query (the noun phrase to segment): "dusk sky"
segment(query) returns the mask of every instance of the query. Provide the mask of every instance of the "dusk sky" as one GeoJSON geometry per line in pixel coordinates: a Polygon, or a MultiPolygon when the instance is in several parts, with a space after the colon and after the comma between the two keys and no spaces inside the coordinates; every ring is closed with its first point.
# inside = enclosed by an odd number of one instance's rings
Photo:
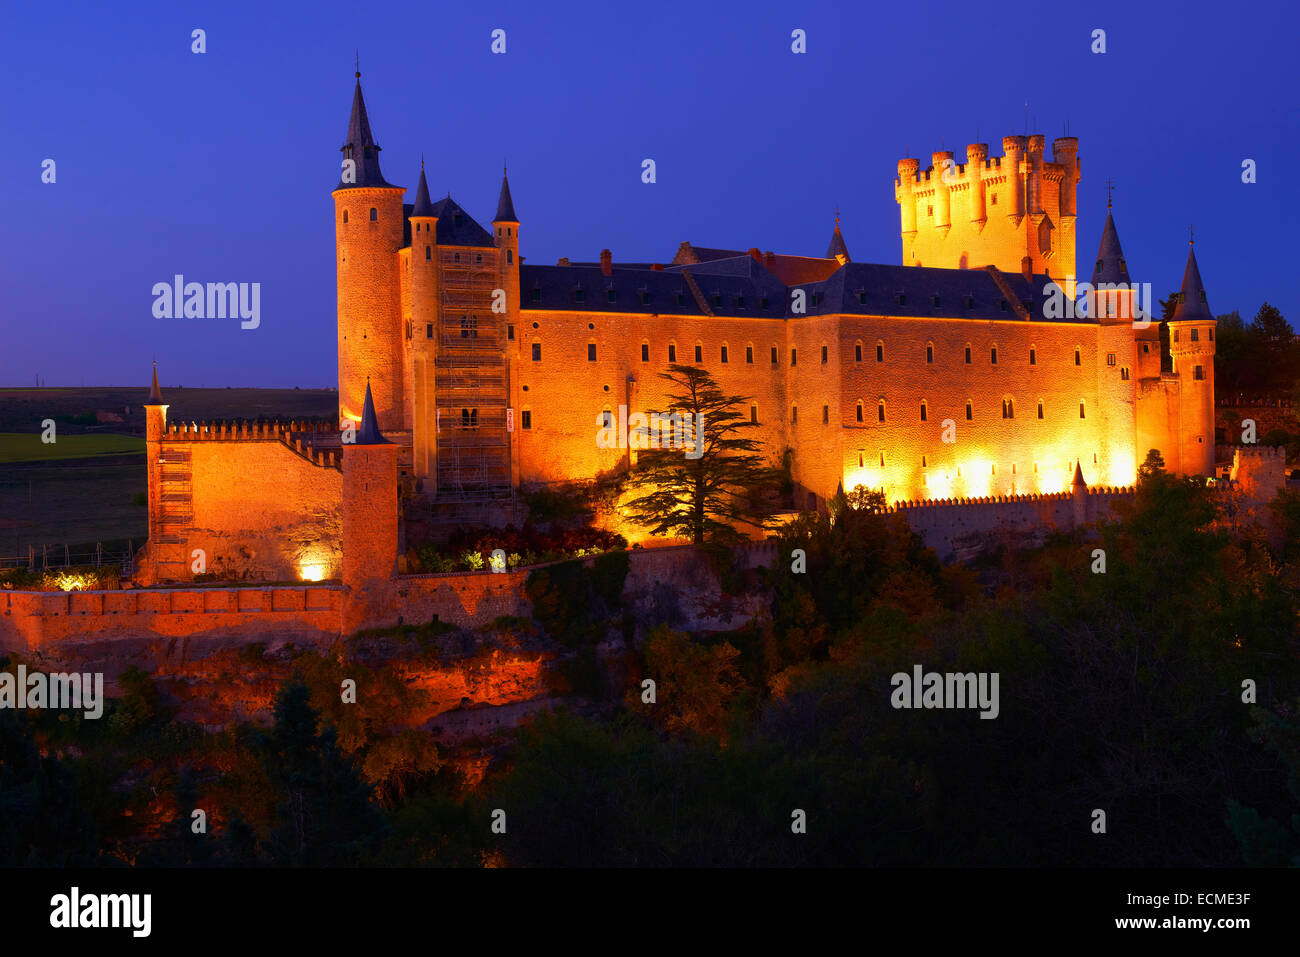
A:
{"type": "Polygon", "coordinates": [[[1265,298],[1300,322],[1292,175],[1300,148],[1296,50],[1300,13],[1281,4],[1115,3],[886,4],[805,2],[357,4],[323,3],[12,3],[0,9],[5,147],[0,153],[6,227],[0,231],[0,385],[147,385],[153,357],[166,385],[320,387],[337,385],[333,203],[352,94],[355,50],[384,175],[413,197],[422,153],[434,199],[448,193],[485,226],[491,221],[506,160],[527,261],[595,260],[607,246],[616,260],[669,262],[680,243],[823,256],[838,204],[848,249],[855,261],[898,263],[902,254],[893,185],[898,158],[950,148],[963,163],[966,143],[985,140],[999,156],[1002,136],[1027,131],[1080,138],[1078,273],[1088,278],[1105,217],[1107,176],[1115,180],[1114,213],[1131,274],[1161,297],[1180,284],[1191,222],[1210,307],[1251,317],[1265,298]],[[179,273],[191,281],[261,282],[261,327],[242,331],[237,320],[155,319],[151,287],[179,273]],[[807,54],[791,53],[791,30],[807,31],[807,54]],[[506,30],[507,53],[491,53],[491,31],[506,30]],[[206,54],[190,52],[194,28],[206,30],[206,54]],[[1106,54],[1091,53],[1093,29],[1106,30],[1106,54]],[[640,181],[644,158],[657,162],[657,183],[640,181]],[[1257,183],[1242,184],[1244,159],[1257,163],[1257,183]],[[41,183],[45,159],[56,161],[56,183],[41,183]]]}

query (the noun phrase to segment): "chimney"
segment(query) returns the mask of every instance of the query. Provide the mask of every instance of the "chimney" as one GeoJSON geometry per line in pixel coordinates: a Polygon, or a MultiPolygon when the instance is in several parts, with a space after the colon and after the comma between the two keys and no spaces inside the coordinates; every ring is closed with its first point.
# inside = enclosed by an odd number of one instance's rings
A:
{"type": "Polygon", "coordinates": [[[767,251],[764,255],[763,265],[770,271],[774,270],[775,260],[775,254],[771,251],[767,251]]]}
{"type": "Polygon", "coordinates": [[[612,275],[612,255],[610,249],[605,249],[601,251],[600,260],[602,274],[608,276],[612,275]]]}
{"type": "Polygon", "coordinates": [[[761,264],[762,260],[760,250],[756,247],[748,249],[748,255],[755,261],[761,264]]]}
{"type": "Polygon", "coordinates": [[[1022,258],[1022,273],[1026,282],[1032,282],[1032,259],[1026,256],[1022,258]]]}
{"type": "Polygon", "coordinates": [[[651,266],[652,271],[662,271],[664,268],[663,264],[659,263],[653,263],[651,266]]]}

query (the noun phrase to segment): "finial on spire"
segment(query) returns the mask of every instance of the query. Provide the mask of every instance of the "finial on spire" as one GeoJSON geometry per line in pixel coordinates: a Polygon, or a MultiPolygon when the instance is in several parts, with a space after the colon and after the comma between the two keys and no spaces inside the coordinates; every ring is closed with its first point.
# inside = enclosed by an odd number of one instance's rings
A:
{"type": "Polygon", "coordinates": [[[1107,195],[1107,208],[1109,211],[1112,207],[1112,194],[1114,186],[1113,180],[1108,177],[1106,181],[1107,195]]]}
{"type": "Polygon", "coordinates": [[[359,68],[359,48],[355,52],[355,78],[359,80],[361,74],[359,68]]]}
{"type": "Polygon", "coordinates": [[[425,167],[425,163],[423,151],[421,154],[421,171],[423,172],[425,167]]]}
{"type": "Polygon", "coordinates": [[[1194,246],[1194,237],[1193,228],[1192,224],[1189,224],[1189,246],[1194,246]]]}
{"type": "Polygon", "coordinates": [[[838,230],[840,218],[840,213],[838,204],[836,204],[835,219],[835,226],[838,230]]]}

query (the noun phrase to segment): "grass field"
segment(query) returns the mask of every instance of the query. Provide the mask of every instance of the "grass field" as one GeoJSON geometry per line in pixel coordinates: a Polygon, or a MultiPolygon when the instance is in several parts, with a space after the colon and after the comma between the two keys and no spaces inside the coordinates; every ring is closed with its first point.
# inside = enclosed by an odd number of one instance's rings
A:
{"type": "Polygon", "coordinates": [[[115,434],[81,434],[59,435],[56,431],[56,441],[48,444],[42,441],[40,434],[2,432],[0,436],[0,464],[9,463],[66,460],[145,452],[145,443],[143,439],[115,434]]]}

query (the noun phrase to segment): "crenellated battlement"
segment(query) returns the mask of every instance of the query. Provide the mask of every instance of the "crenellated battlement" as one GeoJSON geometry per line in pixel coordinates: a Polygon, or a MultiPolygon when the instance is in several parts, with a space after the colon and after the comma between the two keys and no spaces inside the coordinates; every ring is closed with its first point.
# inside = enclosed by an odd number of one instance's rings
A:
{"type": "Polygon", "coordinates": [[[198,422],[173,421],[167,423],[163,436],[170,441],[277,441],[287,434],[310,433],[336,433],[340,430],[337,422],[287,420],[215,420],[210,422],[206,420],[198,422]]]}
{"type": "MultiPolygon", "coordinates": [[[[899,501],[885,508],[887,513],[898,513],[915,509],[960,508],[1005,504],[1026,504],[1060,502],[1072,500],[1075,493],[1067,491],[1052,493],[1034,493],[968,498],[961,497],[955,498],[899,501]]],[[[1093,497],[1107,497],[1131,495],[1135,493],[1135,486],[1120,487],[1099,486],[1082,488],[1079,493],[1093,497]]]]}

